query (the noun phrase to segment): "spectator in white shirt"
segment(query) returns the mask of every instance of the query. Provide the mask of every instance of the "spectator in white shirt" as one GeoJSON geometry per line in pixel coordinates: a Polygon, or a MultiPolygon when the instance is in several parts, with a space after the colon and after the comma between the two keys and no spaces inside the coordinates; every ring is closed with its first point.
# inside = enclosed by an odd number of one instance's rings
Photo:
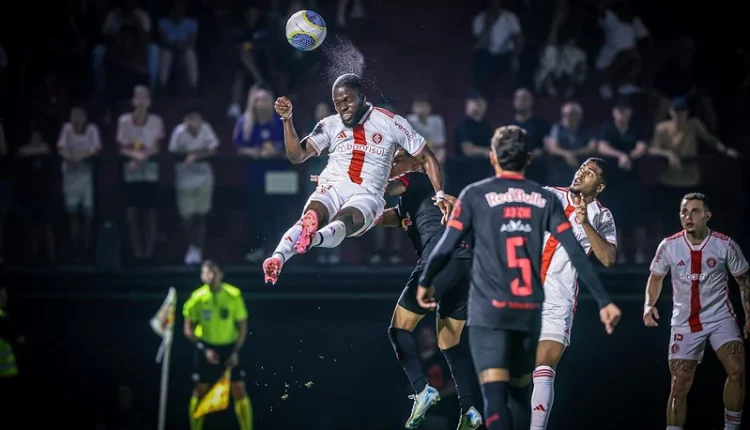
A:
{"type": "Polygon", "coordinates": [[[474,69],[475,87],[483,93],[487,93],[489,88],[485,81],[488,76],[494,76],[510,71],[517,73],[521,68],[520,58],[523,43],[521,26],[517,14],[503,8],[502,0],[491,0],[488,9],[477,14],[473,20],[472,31],[476,40],[474,62],[474,69]]]}
{"type": "Polygon", "coordinates": [[[617,85],[617,92],[622,95],[630,95],[640,92],[640,88],[634,83],[642,70],[643,59],[638,47],[638,43],[649,39],[649,33],[639,16],[635,15],[629,3],[624,3],[610,8],[602,9],[599,19],[599,23],[604,33],[604,42],[596,61],[595,68],[601,72],[601,84],[598,91],[603,99],[612,99],[614,95],[613,85],[617,85]]]}
{"type": "Polygon", "coordinates": [[[190,87],[195,90],[198,84],[199,72],[198,58],[195,49],[195,45],[198,35],[198,20],[186,16],[186,6],[184,2],[179,0],[174,3],[171,12],[170,17],[161,19],[158,24],[162,43],[160,62],[160,83],[163,88],[167,85],[175,57],[183,64],[190,87]]]}
{"type": "Polygon", "coordinates": [[[126,211],[132,254],[137,259],[152,258],[157,231],[157,217],[156,206],[159,199],[159,164],[150,159],[160,151],[159,145],[165,134],[163,121],[160,116],[148,112],[151,101],[148,88],[141,86],[135,86],[132,100],[134,112],[124,114],[119,118],[117,132],[117,141],[120,146],[120,153],[128,159],[124,166],[123,175],[125,186],[126,211]],[[138,217],[141,213],[145,218],[145,224],[138,223],[138,217]]]}
{"type": "Polygon", "coordinates": [[[206,215],[211,211],[214,186],[214,177],[211,165],[206,159],[214,155],[219,145],[219,141],[212,127],[207,122],[203,121],[201,114],[194,110],[186,115],[184,122],[176,127],[172,133],[169,145],[169,151],[184,157],[183,161],[175,163],[175,182],[178,211],[185,225],[189,244],[184,260],[185,264],[200,264],[203,260],[203,251],[205,247],[206,229],[206,215]]]}
{"type": "Polygon", "coordinates": [[[420,95],[414,98],[412,105],[412,114],[408,115],[407,119],[414,129],[427,140],[428,144],[438,160],[441,164],[445,162],[446,152],[445,146],[446,140],[445,124],[442,116],[432,113],[432,106],[426,95],[420,95]]]}
{"type": "Polygon", "coordinates": [[[94,188],[92,167],[87,161],[101,150],[100,134],[96,125],[87,123],[87,113],[83,108],[73,107],[70,113],[70,121],[64,124],[60,133],[57,145],[59,155],[63,158],[62,166],[63,178],[63,190],[65,201],[65,207],[69,217],[69,232],[73,251],[77,253],[91,250],[92,226],[94,211],[94,188]],[[83,223],[79,222],[79,215],[83,215],[83,223]]]}

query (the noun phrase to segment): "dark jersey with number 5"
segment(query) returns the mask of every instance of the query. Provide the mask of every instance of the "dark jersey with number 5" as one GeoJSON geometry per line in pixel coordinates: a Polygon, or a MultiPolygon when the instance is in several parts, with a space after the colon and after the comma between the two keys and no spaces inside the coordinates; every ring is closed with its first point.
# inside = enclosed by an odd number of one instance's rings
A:
{"type": "Polygon", "coordinates": [[[444,265],[455,245],[466,236],[473,238],[473,258],[471,274],[471,289],[468,308],[468,324],[474,326],[526,331],[538,330],[544,294],[540,272],[545,232],[548,231],[558,239],[567,252],[582,281],[586,284],[601,307],[611,302],[574,234],[558,199],[540,185],[515,174],[506,174],[474,183],[465,188],[457,201],[447,227],[436,249],[431,255],[420,284],[429,287],[434,277],[444,265]]]}

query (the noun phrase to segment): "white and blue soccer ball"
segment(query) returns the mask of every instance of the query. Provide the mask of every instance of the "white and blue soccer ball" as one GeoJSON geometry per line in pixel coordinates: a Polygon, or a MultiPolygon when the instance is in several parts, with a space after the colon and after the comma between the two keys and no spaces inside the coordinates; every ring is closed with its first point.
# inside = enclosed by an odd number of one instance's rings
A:
{"type": "Polygon", "coordinates": [[[326,23],[318,13],[308,10],[301,10],[292,15],[287,22],[286,27],[286,36],[289,43],[295,48],[301,51],[310,51],[319,47],[323,42],[327,33],[326,23]]]}

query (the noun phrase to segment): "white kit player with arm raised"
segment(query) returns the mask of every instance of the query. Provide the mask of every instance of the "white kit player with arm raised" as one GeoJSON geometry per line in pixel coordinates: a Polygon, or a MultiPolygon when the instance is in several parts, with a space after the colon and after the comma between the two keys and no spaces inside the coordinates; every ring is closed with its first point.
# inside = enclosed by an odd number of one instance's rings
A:
{"type": "MultiPolygon", "coordinates": [[[[725,430],[740,430],[744,397],[744,346],[737,324],[737,320],[728,296],[728,272],[735,278],[740,287],[746,319],[750,313],[750,277],[748,273],[748,263],[737,244],[731,238],[707,228],[711,213],[706,195],[691,192],[682,199],[680,207],[680,219],[684,230],[663,240],[659,246],[650,268],[650,274],[647,285],[643,319],[646,326],[655,328],[659,315],[656,305],[665,275],[671,272],[673,295],[673,305],[669,354],[669,364],[672,383],[667,409],[667,430],[681,430],[685,424],[687,412],[687,396],[693,382],[696,368],[702,360],[706,343],[710,342],[727,374],[723,397],[725,408],[725,430]]],[[[750,332],[750,324],[746,323],[743,330],[746,340],[750,332]]]]}
{"type": "Polygon", "coordinates": [[[439,164],[423,137],[415,132],[405,119],[386,110],[366,103],[363,82],[359,76],[345,73],[335,81],[332,88],[332,99],[337,114],[325,118],[319,122],[308,136],[300,140],[292,123],[292,104],[286,97],[280,97],[274,107],[283,120],[286,153],[291,162],[297,164],[328,149],[328,164],[318,178],[318,186],[306,204],[301,219],[285,233],[272,256],[264,261],[263,268],[266,282],[276,283],[283,264],[295,254],[301,254],[316,246],[334,249],[347,237],[361,235],[374,226],[383,213],[385,202],[383,198],[396,148],[401,147],[421,162],[435,190],[436,204],[443,211],[445,221],[452,208],[443,191],[442,175],[439,164]]]}
{"type": "MultiPolygon", "coordinates": [[[[546,233],[541,265],[541,277],[544,287],[545,299],[543,304],[541,330],[533,375],[533,388],[531,400],[531,430],[546,430],[554,398],[554,382],[557,366],[570,341],[570,333],[576,306],[578,289],[577,274],[566,251],[554,237],[546,233]]],[[[617,234],[614,220],[610,211],[602,206],[596,198],[606,187],[608,172],[608,164],[600,158],[590,158],[581,165],[569,187],[544,187],[559,199],[573,228],[573,232],[586,253],[592,252],[606,266],[611,266],[616,258],[617,234]]]]}

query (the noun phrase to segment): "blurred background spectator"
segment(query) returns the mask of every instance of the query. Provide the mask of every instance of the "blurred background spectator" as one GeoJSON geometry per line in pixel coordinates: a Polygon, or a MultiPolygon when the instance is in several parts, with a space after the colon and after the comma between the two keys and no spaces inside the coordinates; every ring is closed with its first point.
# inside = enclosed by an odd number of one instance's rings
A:
{"type": "MultiPolygon", "coordinates": [[[[243,4],[227,1],[170,1],[166,2],[73,0],[57,7],[59,36],[38,34],[33,44],[22,45],[5,38],[0,46],[0,110],[8,155],[0,179],[0,213],[7,225],[33,225],[41,246],[30,246],[16,229],[5,228],[3,259],[15,243],[41,257],[64,256],[60,262],[92,262],[90,253],[102,225],[121,226],[133,265],[147,259],[155,263],[188,263],[217,252],[223,261],[261,261],[283,226],[296,216],[313,186],[308,176],[320,173],[327,162],[325,153],[297,167],[285,161],[282,129],[272,107],[276,95],[290,96],[295,104],[295,125],[302,136],[319,120],[334,113],[330,98],[330,82],[342,72],[355,70],[365,75],[371,100],[382,107],[404,113],[413,127],[426,137],[444,167],[448,190],[456,195],[464,185],[492,174],[486,159],[492,129],[503,124],[517,124],[530,134],[532,160],[526,175],[543,184],[566,186],[585,157],[601,155],[615,167],[604,201],[621,227],[620,265],[646,263],[658,230],[678,228],[662,214],[685,191],[703,190],[727,176],[714,201],[727,201],[729,220],[742,216],[747,194],[743,154],[749,130],[745,122],[750,71],[749,48],[728,39],[720,43],[689,24],[708,17],[689,10],[667,12],[627,0],[576,2],[566,0],[512,1],[489,0],[425,16],[426,2],[402,7],[403,17],[419,15],[419,30],[388,14],[392,5],[349,0],[326,2],[290,0],[243,4]],[[283,36],[287,17],[304,7],[319,10],[329,24],[329,36],[321,49],[303,53],[290,47],[283,36]],[[166,126],[180,143],[171,152],[159,153],[166,126]],[[633,202],[646,208],[637,216],[626,212],[633,202]],[[370,29],[387,21],[390,31],[373,33],[370,29]],[[192,186],[194,168],[207,182],[192,186]],[[193,153],[202,158],[199,163],[186,163],[193,153]],[[50,196],[44,204],[29,195],[50,196]],[[212,146],[231,139],[234,145],[212,146]],[[42,150],[57,142],[58,150],[42,150]]],[[[378,230],[339,249],[317,250],[298,264],[387,262],[398,265],[415,257],[401,245],[402,234],[378,230]]]]}

